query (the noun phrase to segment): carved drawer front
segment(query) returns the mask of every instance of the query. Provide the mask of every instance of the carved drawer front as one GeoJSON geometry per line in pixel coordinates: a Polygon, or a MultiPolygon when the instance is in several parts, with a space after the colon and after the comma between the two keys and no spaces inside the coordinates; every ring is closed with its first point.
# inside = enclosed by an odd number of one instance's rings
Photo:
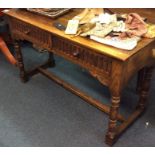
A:
{"type": "Polygon", "coordinates": [[[49,48],[51,45],[51,35],[47,32],[31,25],[23,22],[19,20],[15,19],[10,19],[12,31],[13,36],[18,39],[23,39],[24,41],[24,39],[32,42],[37,44],[39,46],[49,48]]]}
{"type": "Polygon", "coordinates": [[[67,58],[83,66],[89,69],[93,70],[93,69],[99,72],[103,72],[109,75],[111,73],[112,61],[111,59],[101,54],[95,52],[95,51],[88,49],[87,48],[76,45],[66,40],[60,38],[56,36],[52,36],[52,48],[55,52],[56,53],[62,55],[67,58]]]}

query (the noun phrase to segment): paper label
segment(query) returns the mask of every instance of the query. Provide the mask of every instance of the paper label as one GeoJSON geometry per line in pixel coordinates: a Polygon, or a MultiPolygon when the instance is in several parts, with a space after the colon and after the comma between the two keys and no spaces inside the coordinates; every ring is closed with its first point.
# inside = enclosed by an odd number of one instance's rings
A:
{"type": "Polygon", "coordinates": [[[65,29],[65,34],[71,34],[75,35],[77,32],[79,24],[79,20],[69,20],[67,26],[66,31],[65,29]]]}

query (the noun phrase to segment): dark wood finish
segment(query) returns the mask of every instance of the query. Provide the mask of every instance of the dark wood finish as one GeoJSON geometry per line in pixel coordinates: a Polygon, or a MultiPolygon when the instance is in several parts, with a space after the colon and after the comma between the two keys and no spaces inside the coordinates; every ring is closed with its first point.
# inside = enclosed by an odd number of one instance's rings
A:
{"type": "Polygon", "coordinates": [[[18,41],[14,41],[14,48],[15,50],[18,63],[18,65],[20,72],[20,77],[22,82],[24,82],[28,81],[28,77],[25,71],[24,62],[23,64],[23,59],[21,51],[21,48],[18,41]]]}
{"type": "MultiPolygon", "coordinates": [[[[141,16],[145,18],[146,18],[147,22],[154,23],[155,23],[155,17],[154,19],[155,9],[153,8],[143,8],[139,9],[135,8],[113,8],[109,9],[114,13],[114,12],[121,13],[128,13],[135,12],[139,14],[141,16]]],[[[139,93],[140,89],[140,84],[142,71],[140,71],[138,72],[137,87],[137,93],[139,93]]]]}
{"type": "Polygon", "coordinates": [[[143,69],[142,72],[143,77],[142,78],[140,82],[141,82],[140,93],[139,103],[138,107],[142,109],[145,109],[146,105],[147,101],[146,103],[147,100],[150,86],[150,82],[151,80],[154,67],[147,67],[143,69]]]}
{"type": "MultiPolygon", "coordinates": [[[[74,87],[68,83],[62,80],[61,79],[50,72],[46,70],[41,67],[38,68],[38,69],[40,73],[44,75],[50,79],[56,82],[60,85],[62,86],[73,93],[77,95],[83,99],[88,102],[92,105],[96,107],[102,111],[108,114],[110,113],[110,109],[109,106],[103,104],[96,100],[84,93],[79,90],[75,87],[74,87]]],[[[125,120],[125,119],[122,115],[118,114],[117,117],[118,120],[122,122],[126,121],[125,120]]]]}
{"type": "MultiPolygon", "coordinates": [[[[108,114],[110,113],[110,109],[109,106],[105,105],[99,101],[94,99],[86,94],[82,92],[75,87],[68,83],[62,80],[61,79],[50,72],[46,70],[41,67],[38,68],[38,69],[40,73],[44,75],[50,79],[54,81],[68,90],[77,95],[83,99],[85,100],[92,105],[96,107],[102,111],[108,114]]],[[[117,117],[118,120],[122,122],[126,121],[125,120],[125,119],[122,115],[118,114],[117,117]]]]}
{"type": "Polygon", "coordinates": [[[122,133],[124,131],[142,114],[146,106],[146,101],[148,97],[148,94],[150,82],[154,64],[155,64],[155,53],[152,49],[154,48],[155,43],[155,39],[142,39],[134,50],[130,51],[123,50],[101,44],[91,40],[85,38],[79,37],[74,37],[69,35],[65,35],[64,32],[57,29],[53,26],[53,22],[59,22],[65,25],[67,24],[68,19],[70,19],[80,12],[82,9],[75,9],[71,12],[59,18],[54,20],[31,13],[24,10],[18,9],[13,9],[6,13],[10,27],[12,38],[17,41],[15,44],[15,47],[18,59],[21,79],[25,82],[29,77],[35,74],[40,73],[51,79],[55,81],[59,84],[82,98],[98,108],[103,111],[109,114],[109,121],[108,130],[105,138],[107,144],[112,145],[122,133]],[[98,101],[93,99],[76,88],[65,82],[47,71],[46,68],[55,65],[54,59],[52,53],[56,54],[74,63],[79,65],[83,68],[87,69],[92,76],[99,80],[101,84],[105,85],[108,87],[111,94],[111,106],[107,107],[98,101]],[[49,51],[49,58],[45,64],[40,66],[30,71],[25,71],[21,51],[18,43],[21,40],[26,40],[31,42],[40,47],[49,51]],[[141,72],[139,74],[138,87],[139,85],[139,96],[140,98],[137,106],[134,112],[126,120],[119,112],[121,96],[123,90],[130,80],[137,72],[141,72]],[[122,121],[122,125],[118,125],[118,121],[122,121]]]}

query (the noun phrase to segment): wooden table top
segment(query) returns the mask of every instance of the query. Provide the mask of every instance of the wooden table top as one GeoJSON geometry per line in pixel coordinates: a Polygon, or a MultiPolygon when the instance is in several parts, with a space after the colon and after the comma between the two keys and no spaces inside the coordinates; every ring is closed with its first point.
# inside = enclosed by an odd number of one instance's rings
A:
{"type": "Polygon", "coordinates": [[[7,15],[13,17],[22,21],[28,23],[37,27],[41,29],[45,30],[54,34],[62,37],[76,43],[94,50],[105,55],[115,58],[122,61],[126,61],[128,59],[133,55],[139,51],[146,46],[155,41],[155,39],[150,39],[144,38],[138,43],[137,47],[130,51],[120,49],[110,46],[99,43],[94,41],[87,38],[79,37],[81,36],[74,37],[70,35],[67,35],[62,31],[54,27],[53,24],[55,22],[59,22],[64,25],[67,25],[68,20],[70,19],[82,11],[82,9],[74,9],[72,10],[68,13],[56,19],[52,19],[48,17],[46,17],[29,12],[25,9],[12,9],[7,12],[4,13],[7,15]]]}

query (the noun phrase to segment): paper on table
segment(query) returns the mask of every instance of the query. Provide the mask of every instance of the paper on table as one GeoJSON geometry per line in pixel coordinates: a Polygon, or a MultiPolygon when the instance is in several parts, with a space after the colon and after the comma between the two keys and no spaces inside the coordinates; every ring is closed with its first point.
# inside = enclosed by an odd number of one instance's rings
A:
{"type": "Polygon", "coordinates": [[[79,24],[79,20],[69,20],[67,26],[66,31],[65,29],[65,34],[70,34],[75,35],[77,32],[79,24]]]}
{"type": "Polygon", "coordinates": [[[123,40],[118,38],[119,37],[108,38],[110,37],[102,38],[94,36],[90,36],[90,40],[91,39],[104,44],[113,46],[114,47],[120,48],[121,49],[130,50],[134,49],[137,45],[137,44],[140,39],[139,37],[130,38],[124,39],[123,40]]]}

